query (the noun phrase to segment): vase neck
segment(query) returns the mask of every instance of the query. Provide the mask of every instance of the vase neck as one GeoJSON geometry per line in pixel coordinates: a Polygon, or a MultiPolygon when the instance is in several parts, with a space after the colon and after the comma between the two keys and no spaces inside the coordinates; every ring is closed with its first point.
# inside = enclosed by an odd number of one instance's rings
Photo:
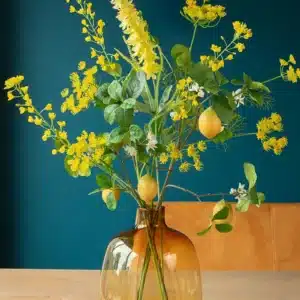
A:
{"type": "Polygon", "coordinates": [[[160,209],[153,208],[155,209],[150,209],[140,208],[137,210],[136,219],[136,223],[135,221],[136,228],[143,228],[150,225],[153,226],[161,226],[165,225],[165,208],[163,207],[158,208],[160,209]]]}

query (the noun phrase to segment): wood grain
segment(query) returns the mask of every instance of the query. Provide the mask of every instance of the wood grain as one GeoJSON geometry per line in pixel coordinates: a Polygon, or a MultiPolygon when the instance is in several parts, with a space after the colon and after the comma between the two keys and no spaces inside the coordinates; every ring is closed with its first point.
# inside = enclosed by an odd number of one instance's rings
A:
{"type": "MultiPolygon", "coordinates": [[[[100,271],[79,271],[37,270],[0,270],[0,300],[101,300],[99,296],[99,285],[100,271]]],[[[203,300],[255,300],[299,300],[300,288],[300,272],[203,272],[203,300]]]]}
{"type": "Polygon", "coordinates": [[[166,203],[166,218],[167,224],[171,227],[181,231],[190,237],[196,247],[202,270],[253,270],[300,270],[300,235],[299,231],[300,225],[300,204],[265,204],[258,208],[252,205],[247,213],[235,213],[233,221],[234,229],[231,233],[225,234],[221,234],[214,230],[202,237],[197,236],[196,233],[207,227],[209,218],[215,203],[177,202],[166,203]]]}

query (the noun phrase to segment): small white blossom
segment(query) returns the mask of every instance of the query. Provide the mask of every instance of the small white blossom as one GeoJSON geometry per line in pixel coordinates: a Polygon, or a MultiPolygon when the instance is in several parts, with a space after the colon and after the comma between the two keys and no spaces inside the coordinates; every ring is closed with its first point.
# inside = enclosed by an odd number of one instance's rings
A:
{"type": "Polygon", "coordinates": [[[248,192],[245,188],[245,185],[240,183],[239,184],[238,189],[231,188],[230,190],[230,194],[234,196],[236,200],[240,200],[246,198],[248,194],[248,192]]]}
{"type": "Polygon", "coordinates": [[[245,97],[243,96],[242,89],[238,89],[238,90],[232,92],[232,96],[234,97],[235,103],[237,107],[237,108],[241,105],[242,105],[246,104],[244,102],[245,97]]]}
{"type": "Polygon", "coordinates": [[[129,156],[134,157],[137,155],[137,150],[133,147],[128,145],[124,147],[124,150],[129,156]]]}
{"type": "Polygon", "coordinates": [[[205,96],[204,86],[203,88],[201,85],[201,88],[197,82],[193,82],[189,87],[189,91],[192,92],[196,92],[199,97],[202,98],[205,96]]]}
{"type": "Polygon", "coordinates": [[[157,146],[157,142],[158,143],[156,138],[154,134],[150,131],[149,131],[147,135],[147,138],[148,142],[146,146],[146,151],[149,152],[149,150],[155,150],[157,146]]]}

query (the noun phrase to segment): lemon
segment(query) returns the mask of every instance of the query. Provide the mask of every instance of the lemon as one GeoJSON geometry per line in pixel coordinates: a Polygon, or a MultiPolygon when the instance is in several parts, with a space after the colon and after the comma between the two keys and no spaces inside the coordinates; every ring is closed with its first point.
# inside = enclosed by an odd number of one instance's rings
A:
{"type": "Polygon", "coordinates": [[[148,174],[140,178],[138,184],[138,188],[137,186],[138,193],[141,199],[145,201],[147,204],[151,204],[151,203],[156,196],[158,191],[158,188],[156,180],[148,174]]]}
{"type": "Polygon", "coordinates": [[[220,119],[212,107],[208,107],[200,116],[198,122],[199,129],[202,135],[209,139],[212,139],[218,135],[222,130],[222,124],[220,119]]]}
{"type": "Polygon", "coordinates": [[[102,192],[102,198],[105,203],[107,202],[107,199],[110,193],[113,193],[114,195],[115,200],[117,200],[117,202],[120,198],[120,190],[118,189],[104,189],[102,192]]]}

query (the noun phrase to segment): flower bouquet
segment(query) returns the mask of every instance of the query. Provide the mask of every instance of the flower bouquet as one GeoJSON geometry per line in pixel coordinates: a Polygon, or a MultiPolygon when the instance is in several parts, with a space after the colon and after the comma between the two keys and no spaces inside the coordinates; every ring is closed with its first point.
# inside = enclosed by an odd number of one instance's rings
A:
{"type": "Polygon", "coordinates": [[[187,0],[180,13],[191,25],[191,41],[189,45],[176,44],[168,51],[164,52],[142,15],[136,8],[132,0],[111,0],[112,8],[116,10],[127,52],[116,49],[107,49],[105,42],[105,21],[97,19],[91,3],[84,0],[66,0],[70,13],[80,16],[85,43],[90,45],[90,59],[78,63],[77,71],[70,74],[70,86],[61,91],[62,102],[60,108],[61,112],[76,115],[90,108],[96,109],[112,128],[110,132],[88,132],[84,130],[74,141],[69,140],[65,121],[58,119],[51,103],[39,110],[33,103],[22,75],[15,76],[5,82],[9,102],[14,99],[21,114],[27,114],[28,122],[42,128],[42,141],[53,141],[52,155],[64,155],[65,169],[72,177],[89,177],[93,168],[99,170],[96,179],[97,188],[89,194],[101,195],[108,210],[115,211],[122,194],[128,193],[137,203],[139,208],[135,230],[114,239],[108,248],[103,265],[104,269],[113,271],[113,280],[107,275],[101,275],[101,299],[148,299],[145,293],[146,288],[155,289],[147,278],[152,268],[156,278],[158,297],[152,295],[149,299],[201,299],[199,267],[195,250],[189,239],[182,234],[167,227],[164,222],[164,196],[167,188],[173,188],[187,192],[200,201],[213,195],[221,197],[214,208],[207,228],[201,230],[198,234],[202,235],[214,228],[220,232],[232,231],[231,219],[233,210],[229,200],[236,199],[235,211],[246,212],[251,204],[259,207],[265,200],[264,194],[256,189],[257,175],[253,164],[244,162],[244,171],[248,184],[242,184],[225,193],[200,195],[183,187],[170,184],[171,173],[178,171],[184,173],[192,169],[202,172],[204,166],[205,154],[209,146],[229,143],[231,139],[252,137],[260,142],[264,150],[280,155],[289,142],[283,134],[282,116],[274,112],[257,122],[257,127],[251,132],[244,132],[243,127],[245,119],[239,107],[272,108],[273,98],[268,82],[280,80],[296,83],[300,78],[300,69],[295,67],[296,61],[293,55],[286,59],[279,59],[279,72],[269,79],[258,81],[243,73],[240,79],[227,79],[222,72],[227,64],[232,64],[236,56],[245,51],[247,43],[254,33],[246,24],[240,21],[233,22],[232,36],[228,38],[221,36],[218,44],[212,44],[210,48],[196,57],[192,57],[192,50],[199,30],[216,27],[226,15],[226,7],[212,4],[205,0],[200,4],[195,0],[187,0]],[[120,286],[117,278],[121,270],[126,271],[126,277],[122,282],[126,287],[126,296],[120,296],[120,286]],[[187,279],[182,275],[178,275],[178,270],[192,270],[192,278],[187,279]],[[134,169],[137,178],[130,178],[127,167],[134,169]],[[124,65],[129,66],[130,72],[124,72],[124,65]]]}

